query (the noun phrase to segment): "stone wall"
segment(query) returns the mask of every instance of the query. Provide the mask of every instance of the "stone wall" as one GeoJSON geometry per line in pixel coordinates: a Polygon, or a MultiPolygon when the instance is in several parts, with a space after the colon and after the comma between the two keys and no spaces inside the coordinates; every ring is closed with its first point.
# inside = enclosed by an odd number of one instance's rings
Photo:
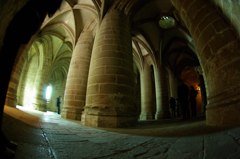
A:
{"type": "Polygon", "coordinates": [[[240,22],[239,18],[240,12],[240,1],[238,0],[213,0],[215,4],[221,8],[223,12],[234,26],[238,32],[239,36],[240,34],[240,22]]]}
{"type": "Polygon", "coordinates": [[[240,60],[239,55],[239,39],[236,33],[237,33],[224,17],[222,13],[214,4],[206,0],[194,0],[192,1],[188,0],[184,1],[178,0],[172,0],[174,5],[192,36],[193,40],[195,44],[200,63],[201,64],[206,81],[208,92],[208,100],[206,116],[207,122],[210,125],[219,125],[223,126],[238,125],[240,120],[239,112],[240,113],[239,105],[240,97],[240,83],[239,85],[240,77],[239,64],[240,60]]]}

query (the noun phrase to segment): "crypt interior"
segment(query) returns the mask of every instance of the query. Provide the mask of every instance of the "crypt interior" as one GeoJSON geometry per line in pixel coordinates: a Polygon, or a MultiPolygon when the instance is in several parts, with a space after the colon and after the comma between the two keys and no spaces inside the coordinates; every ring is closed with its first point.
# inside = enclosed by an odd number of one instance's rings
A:
{"type": "MultiPolygon", "coordinates": [[[[56,99],[60,95],[62,99],[60,109],[62,118],[80,121],[85,126],[104,128],[111,128],[132,127],[140,121],[155,121],[172,118],[169,106],[169,97],[177,98],[178,86],[182,81],[189,86],[193,86],[197,92],[197,116],[203,117],[206,125],[223,127],[238,126],[240,122],[240,45],[239,41],[240,31],[240,21],[238,17],[240,13],[240,1],[224,0],[111,0],[64,0],[60,8],[51,18],[46,17],[40,29],[31,39],[25,49],[19,51],[13,68],[6,98],[6,105],[13,108],[17,106],[44,112],[57,112],[56,99]]],[[[28,0],[9,0],[1,3],[0,45],[2,44],[4,33],[10,21],[25,4],[28,0]]]]}
{"type": "MultiPolygon", "coordinates": [[[[45,18],[39,31],[33,35],[24,49],[19,49],[12,72],[8,87],[8,91],[6,96],[5,111],[16,111],[21,108],[41,112],[52,112],[57,114],[58,110],[56,100],[59,96],[61,100],[58,121],[64,123],[63,119],[75,121],[84,127],[82,134],[90,128],[98,128],[93,131],[104,129],[117,131],[127,127],[127,132],[143,121],[145,125],[155,123],[154,127],[160,127],[170,121],[180,121],[170,128],[166,128],[165,134],[178,133],[173,127],[186,121],[181,119],[183,112],[178,110],[174,118],[168,103],[171,96],[178,100],[179,85],[183,82],[190,88],[192,85],[197,92],[196,101],[196,117],[206,126],[221,128],[238,127],[240,122],[240,37],[240,0],[226,0],[63,0],[61,6],[53,16],[45,18]]],[[[47,121],[55,124],[45,131],[46,127],[41,128],[43,137],[48,137],[48,145],[55,154],[50,154],[50,158],[75,158],[79,158],[78,151],[82,155],[93,155],[98,149],[103,151],[93,157],[84,158],[97,158],[103,154],[104,150],[99,147],[91,151],[92,145],[88,149],[78,148],[82,144],[75,139],[78,144],[73,146],[71,140],[56,143],[52,144],[54,133],[57,133],[55,120],[51,118],[47,121]],[[65,151],[62,150],[60,144],[66,144],[65,151]],[[71,149],[77,149],[74,154],[71,149]]],[[[162,153],[168,157],[174,154],[172,158],[179,158],[191,154],[193,159],[198,154],[193,152],[191,148],[199,148],[205,158],[224,158],[223,152],[239,157],[240,152],[233,153],[237,149],[228,150],[226,145],[222,146],[222,150],[212,151],[216,142],[211,139],[220,135],[210,138],[205,137],[188,149],[189,153],[180,154],[171,147],[162,153]],[[205,146],[201,149],[201,143],[205,146]]],[[[28,0],[9,0],[0,2],[0,47],[2,47],[5,32],[9,24],[28,0]]],[[[26,153],[35,147],[29,148],[20,142],[28,135],[21,136],[22,132],[30,135],[30,131],[20,124],[7,116],[4,126],[10,136],[19,142],[19,154],[27,147],[26,153]],[[21,139],[17,139],[18,134],[21,139]],[[18,133],[13,131],[17,129],[18,133]]],[[[66,124],[57,131],[71,136],[70,130],[64,130],[71,124],[66,124]]],[[[94,141],[95,146],[98,141],[108,143],[115,136],[108,135],[108,139],[102,138],[94,141]]],[[[33,124],[33,118],[20,116],[18,120],[15,115],[17,121],[24,120],[28,123],[33,124]]],[[[140,128],[136,131],[145,133],[151,136],[151,131],[140,128]]],[[[235,137],[233,142],[239,146],[239,137],[235,137]]],[[[220,136],[219,140],[227,143],[227,139],[220,136]]],[[[158,144],[166,140],[159,137],[158,144]]],[[[167,143],[171,143],[176,140],[172,137],[167,143]]],[[[137,142],[139,140],[128,140],[127,142],[137,142]]],[[[34,155],[42,153],[38,149],[34,155]]],[[[126,138],[118,140],[118,144],[126,138]]],[[[201,133],[201,127],[196,130],[201,133]]],[[[187,132],[181,132],[187,137],[187,132]]],[[[190,117],[190,121],[197,120],[190,117]]],[[[154,132],[158,136],[161,132],[154,132]]],[[[114,149],[111,144],[109,150],[114,149]]],[[[115,157],[120,154],[114,152],[115,157]]],[[[22,159],[32,157],[26,157],[18,157],[22,159]]],[[[85,136],[91,136],[91,132],[85,136]]],[[[121,158],[132,158],[127,156],[121,158]]],[[[153,151],[156,146],[152,146],[153,151]]],[[[76,131],[77,127],[72,130],[76,131]]]]}

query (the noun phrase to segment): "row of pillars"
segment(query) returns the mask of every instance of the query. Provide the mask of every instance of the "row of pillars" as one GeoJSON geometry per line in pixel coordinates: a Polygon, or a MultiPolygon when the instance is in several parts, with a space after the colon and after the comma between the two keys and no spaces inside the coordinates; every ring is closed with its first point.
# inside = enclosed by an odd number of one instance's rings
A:
{"type": "MultiPolygon", "coordinates": [[[[95,39],[91,31],[86,31],[82,33],[74,50],[72,59],[69,70],[64,100],[65,101],[62,115],[63,117],[82,120],[85,125],[107,127],[117,127],[134,124],[138,119],[137,109],[134,103],[133,90],[132,51],[131,45],[130,24],[126,15],[116,10],[107,13],[98,28],[95,39]]],[[[240,120],[239,112],[240,88],[239,82],[240,78],[239,65],[239,40],[234,36],[236,33],[228,23],[224,20],[216,7],[206,0],[196,0],[190,1],[172,0],[173,5],[179,13],[195,42],[201,65],[203,67],[208,93],[208,102],[206,115],[207,117],[207,123],[211,125],[236,125],[240,120]]],[[[161,81],[161,83],[156,82],[156,117],[164,116],[168,110],[162,107],[167,99],[163,93],[166,88],[164,84],[166,80],[163,75],[157,75],[155,70],[155,81],[161,81]]],[[[12,98],[15,85],[19,76],[18,72],[9,87],[7,102],[12,103],[15,98],[12,98]]],[[[142,106],[142,110],[141,117],[147,119],[152,114],[148,115],[150,110],[142,106]]],[[[141,102],[148,103],[146,98],[141,102]]]]}
{"type": "Polygon", "coordinates": [[[148,78],[151,78],[151,70],[149,65],[144,67],[143,71],[141,73],[141,104],[141,114],[137,113],[139,109],[134,97],[134,81],[133,64],[132,47],[129,18],[126,15],[116,10],[112,10],[105,15],[105,16],[97,30],[95,39],[92,31],[83,31],[80,36],[73,52],[68,74],[64,98],[64,104],[61,116],[67,118],[81,120],[82,123],[89,126],[100,127],[117,127],[130,126],[136,124],[139,117],[144,120],[153,119],[152,108],[152,89],[156,89],[156,119],[164,116],[162,106],[163,102],[167,102],[168,98],[164,100],[162,92],[162,87],[167,85],[160,83],[161,78],[158,67],[155,70],[155,74],[156,88],[151,87],[152,81],[148,78]]]}
{"type": "MultiPolygon", "coordinates": [[[[28,82],[27,79],[28,73],[26,72],[22,72],[28,70],[27,68],[29,68],[31,64],[30,62],[25,62],[29,60],[27,60],[27,55],[25,51],[29,49],[30,44],[32,44],[31,42],[27,45],[22,45],[19,50],[18,53],[17,59],[15,60],[16,62],[13,67],[12,73],[11,74],[11,78],[8,87],[5,104],[9,106],[14,107],[18,104],[25,104],[23,100],[24,100],[24,95],[26,95],[24,92],[25,83],[28,82]]],[[[32,95],[34,95],[27,100],[32,100],[32,105],[34,109],[45,112],[46,110],[47,112],[47,102],[44,96],[46,81],[48,81],[49,71],[48,69],[44,69],[43,66],[46,68],[50,68],[49,65],[48,60],[42,60],[44,63],[40,65],[35,75],[35,77],[32,82],[33,82],[34,87],[32,90],[32,95]]],[[[49,54],[46,54],[45,58],[48,58],[49,54]]]]}

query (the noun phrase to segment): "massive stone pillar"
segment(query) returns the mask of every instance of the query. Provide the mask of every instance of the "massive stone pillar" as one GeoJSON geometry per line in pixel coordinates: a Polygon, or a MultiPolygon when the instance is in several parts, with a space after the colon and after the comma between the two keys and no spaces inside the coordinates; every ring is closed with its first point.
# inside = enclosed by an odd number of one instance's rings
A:
{"type": "Polygon", "coordinates": [[[136,124],[138,116],[136,112],[136,107],[133,103],[133,89],[134,85],[133,78],[133,60],[129,18],[120,10],[113,9],[107,11],[100,24],[96,34],[92,55],[89,73],[86,102],[82,119],[82,123],[87,126],[104,127],[121,127],[136,124]]]}
{"type": "Polygon", "coordinates": [[[159,119],[168,118],[170,117],[169,102],[168,103],[169,98],[168,93],[168,87],[167,74],[165,69],[164,66],[161,65],[157,67],[156,65],[155,69],[158,71],[155,71],[155,76],[156,82],[155,87],[156,87],[157,105],[155,117],[155,119],[159,119]]]}
{"type": "Polygon", "coordinates": [[[81,117],[84,105],[85,105],[86,95],[87,82],[89,70],[90,61],[93,43],[93,35],[92,31],[83,31],[80,36],[73,52],[70,65],[67,79],[65,92],[64,99],[64,104],[63,109],[61,115],[62,117],[70,119],[81,120],[81,117]]]}
{"type": "Polygon", "coordinates": [[[153,109],[153,103],[154,105],[153,98],[153,85],[151,77],[151,66],[146,63],[148,62],[144,62],[144,66],[143,69],[140,74],[141,80],[141,109],[140,120],[152,120],[153,118],[153,113],[152,115],[153,109]]]}
{"type": "Polygon", "coordinates": [[[12,107],[16,107],[17,101],[17,90],[19,82],[19,80],[22,70],[24,63],[24,57],[22,56],[20,56],[26,47],[26,45],[22,45],[19,49],[18,57],[16,58],[11,75],[10,82],[9,80],[8,90],[7,92],[5,104],[12,107]]]}
{"type": "Polygon", "coordinates": [[[172,0],[173,4],[177,10],[190,33],[196,46],[197,52],[203,71],[206,80],[206,84],[208,91],[208,101],[206,113],[206,120],[207,124],[211,125],[228,126],[240,124],[240,109],[239,105],[240,101],[240,73],[239,68],[240,58],[240,50],[239,39],[236,32],[228,22],[224,19],[225,17],[219,9],[212,4],[211,1],[205,0],[172,0]]]}

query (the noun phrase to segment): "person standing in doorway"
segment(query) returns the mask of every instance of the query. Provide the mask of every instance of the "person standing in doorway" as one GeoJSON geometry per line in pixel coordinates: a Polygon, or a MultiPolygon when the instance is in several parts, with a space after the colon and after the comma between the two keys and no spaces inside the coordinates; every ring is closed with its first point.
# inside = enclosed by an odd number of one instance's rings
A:
{"type": "Polygon", "coordinates": [[[57,99],[56,103],[57,107],[57,113],[60,114],[61,102],[61,96],[58,96],[57,99]]]}
{"type": "Polygon", "coordinates": [[[183,120],[184,119],[189,119],[190,117],[189,102],[189,90],[188,85],[187,85],[183,82],[182,81],[178,87],[178,98],[182,111],[183,120]]]}
{"type": "Polygon", "coordinates": [[[172,118],[175,118],[176,116],[176,101],[174,97],[170,97],[169,102],[169,104],[171,111],[172,118]]]}
{"type": "Polygon", "coordinates": [[[181,116],[182,112],[181,111],[181,106],[178,98],[174,99],[176,100],[176,117],[177,117],[181,116]]]}

